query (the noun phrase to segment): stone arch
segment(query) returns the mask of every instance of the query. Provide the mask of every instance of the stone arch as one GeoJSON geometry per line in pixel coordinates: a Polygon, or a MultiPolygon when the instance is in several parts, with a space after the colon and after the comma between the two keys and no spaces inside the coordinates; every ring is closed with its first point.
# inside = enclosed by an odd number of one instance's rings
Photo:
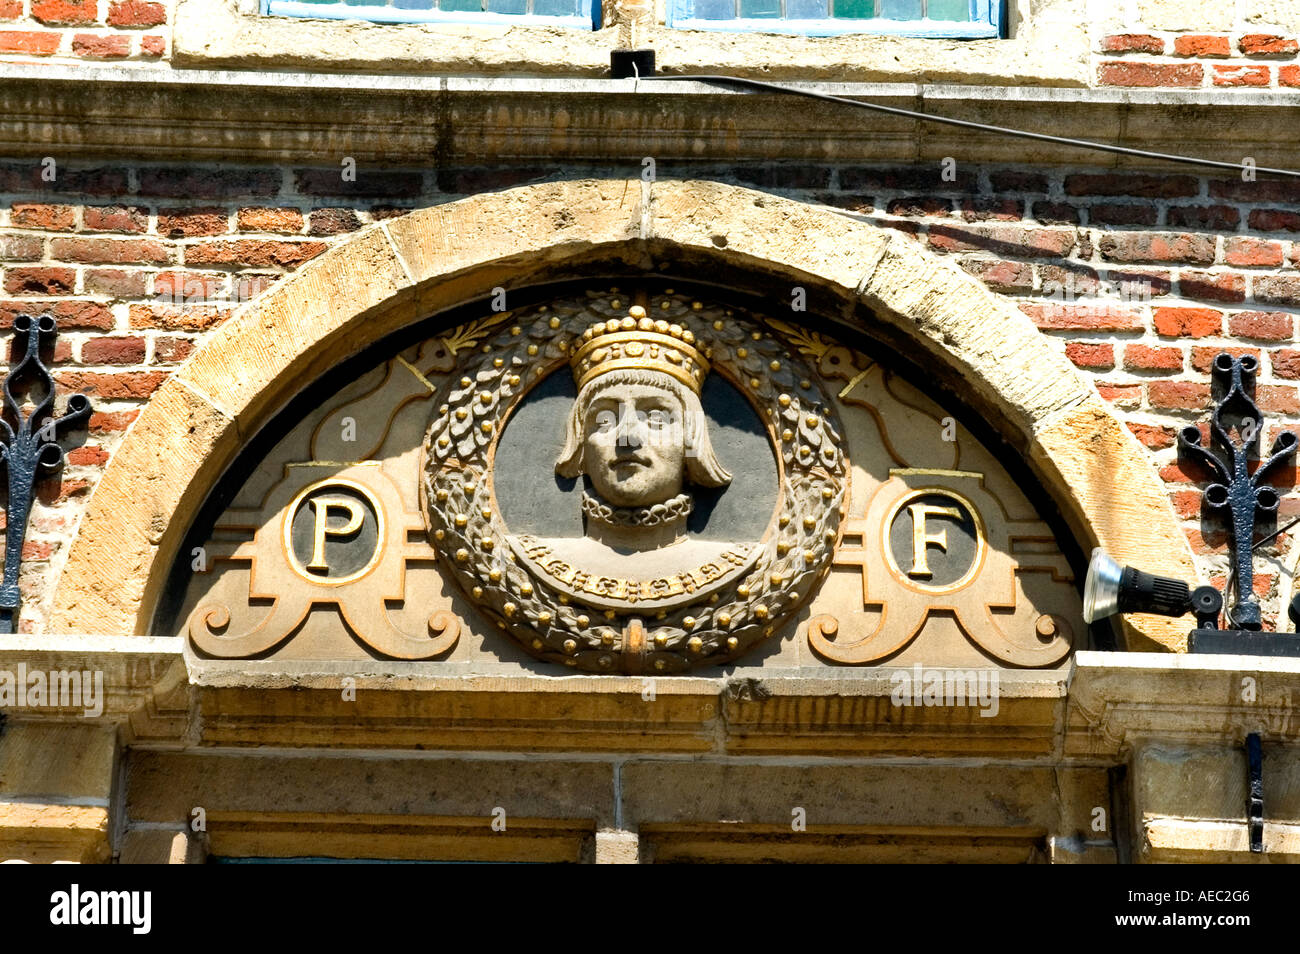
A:
{"type": "MultiPolygon", "coordinates": [[[[491,193],[417,211],[359,232],[232,315],[154,396],[122,441],[88,503],[55,592],[50,630],[124,637],[146,633],[163,584],[197,506],[243,445],[300,387],[351,354],[420,318],[491,293],[492,288],[570,278],[610,265],[650,271],[663,264],[707,266],[711,275],[728,270],[788,295],[793,284],[806,287],[810,310],[905,342],[928,363],[962,382],[964,395],[1028,461],[1083,546],[1103,545],[1124,562],[1188,580],[1195,576],[1191,551],[1143,450],[1055,341],[1043,335],[1017,308],[956,267],[892,230],[749,189],[706,181],[644,182],[634,179],[553,182],[491,193]]],[[[1132,648],[1184,650],[1186,624],[1152,617],[1132,621],[1132,648]]]]}

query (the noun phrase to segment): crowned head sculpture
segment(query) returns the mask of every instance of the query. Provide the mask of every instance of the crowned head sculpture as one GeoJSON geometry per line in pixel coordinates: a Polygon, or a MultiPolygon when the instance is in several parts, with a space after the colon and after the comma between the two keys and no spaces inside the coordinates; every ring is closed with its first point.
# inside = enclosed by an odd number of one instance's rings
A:
{"type": "Polygon", "coordinates": [[[690,496],[683,486],[688,483],[703,487],[725,487],[732,478],[714,453],[699,393],[709,369],[708,352],[689,328],[647,317],[643,308],[634,305],[627,317],[598,323],[588,328],[573,348],[570,361],[579,392],[568,420],[564,447],[555,465],[559,475],[574,478],[585,474],[596,497],[583,502],[588,517],[608,509],[646,509],[648,519],[655,523],[655,507],[683,515],[690,510],[690,496]]]}

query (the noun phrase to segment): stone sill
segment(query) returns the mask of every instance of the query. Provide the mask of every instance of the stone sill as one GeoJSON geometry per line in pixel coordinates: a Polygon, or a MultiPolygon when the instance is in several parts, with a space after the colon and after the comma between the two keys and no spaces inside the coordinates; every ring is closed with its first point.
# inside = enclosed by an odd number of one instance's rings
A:
{"type": "MultiPolygon", "coordinates": [[[[0,64],[0,153],[10,156],[42,156],[320,164],[322,157],[346,156],[388,166],[422,166],[435,154],[441,163],[480,164],[539,161],[545,164],[628,162],[649,154],[663,160],[913,163],[951,156],[959,161],[1027,163],[1111,168],[1176,168],[1194,172],[1194,168],[876,114],[866,115],[837,105],[691,83],[582,78],[361,75],[0,64]],[[738,110],[735,97],[749,97],[738,110]],[[789,124],[794,109],[800,126],[789,124]]],[[[1269,91],[1142,91],[896,83],[804,83],[804,88],[923,112],[1082,139],[1236,163],[1251,155],[1260,166],[1292,166],[1300,144],[1300,127],[1291,121],[1298,94],[1269,91]]]]}
{"type": "Polygon", "coordinates": [[[665,11],[633,0],[603,0],[602,29],[595,31],[534,26],[395,24],[263,16],[255,0],[178,0],[174,21],[172,62],[189,67],[311,68],[326,71],[396,71],[493,74],[606,75],[612,49],[653,47],[660,72],[736,72],[763,78],[835,79],[1047,85],[1088,85],[1089,71],[1086,0],[1038,0],[1032,16],[1021,15],[1010,39],[966,40],[921,39],[860,34],[817,38],[780,34],[678,30],[665,27],[665,11]]]}

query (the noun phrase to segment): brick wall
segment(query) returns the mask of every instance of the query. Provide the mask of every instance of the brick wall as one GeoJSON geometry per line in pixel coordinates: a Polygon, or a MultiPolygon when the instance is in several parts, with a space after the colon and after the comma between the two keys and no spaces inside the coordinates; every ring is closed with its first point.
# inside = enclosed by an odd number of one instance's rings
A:
{"type": "Polygon", "coordinates": [[[131,60],[158,61],[168,53],[167,26],[170,19],[171,1],[137,0],[0,0],[0,57],[7,59],[56,59],[97,62],[131,60]]]}
{"type": "Polygon", "coordinates": [[[1139,32],[1111,34],[1100,37],[1096,68],[1096,83],[1101,86],[1189,88],[1201,87],[1300,88],[1300,44],[1296,37],[1277,33],[1166,33],[1139,32]]]}
{"type": "MultiPolygon", "coordinates": [[[[955,181],[942,182],[939,165],[895,168],[807,165],[665,169],[659,175],[708,176],[779,192],[893,228],[957,264],[1015,302],[1067,352],[1145,445],[1209,577],[1223,576],[1224,539],[1199,520],[1198,474],[1181,469],[1173,446],[1178,428],[1204,419],[1209,400],[1209,362],[1223,348],[1260,357],[1258,400],[1272,427],[1300,425],[1300,351],[1293,342],[1300,303],[1300,184],[1210,176],[1005,167],[959,167],[955,181]]],[[[44,488],[28,534],[23,630],[39,630],[50,588],[89,492],[139,408],[229,310],[360,228],[405,210],[555,174],[547,168],[359,171],[357,183],[342,183],[338,169],[198,168],[187,166],[80,166],[61,169],[54,184],[41,181],[38,165],[0,163],[0,321],[6,329],[17,312],[53,314],[62,329],[54,361],[60,388],[91,394],[96,408],[87,445],[74,451],[60,481],[44,488]]],[[[1255,577],[1261,590],[1273,593],[1278,575],[1275,546],[1255,577]]],[[[566,175],[640,175],[637,169],[564,170],[566,175]]],[[[1284,497],[1283,514],[1300,514],[1300,495],[1284,497]]]]}

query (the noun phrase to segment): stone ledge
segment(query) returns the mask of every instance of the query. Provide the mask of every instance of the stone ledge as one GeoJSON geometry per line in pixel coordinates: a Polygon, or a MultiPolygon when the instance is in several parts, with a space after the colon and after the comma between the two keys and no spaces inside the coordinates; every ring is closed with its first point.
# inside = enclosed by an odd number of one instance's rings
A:
{"type": "MultiPolygon", "coordinates": [[[[115,158],[320,164],[323,157],[350,155],[365,164],[423,166],[436,154],[440,163],[561,162],[636,162],[648,154],[659,160],[729,161],[911,162],[951,156],[959,161],[1035,163],[1113,168],[1174,168],[1165,163],[951,127],[894,116],[860,114],[834,104],[805,100],[798,103],[799,135],[791,135],[791,102],[787,96],[693,83],[545,77],[441,77],[365,74],[341,77],[310,73],[0,64],[0,155],[115,158]]],[[[808,89],[865,101],[1032,131],[1236,163],[1249,154],[1262,166],[1294,166],[1300,131],[1290,119],[1300,94],[1274,91],[1169,90],[1165,91],[839,82],[794,84],[808,89]],[[1224,107],[1233,107],[1233,122],[1223,122],[1224,107]]]]}

